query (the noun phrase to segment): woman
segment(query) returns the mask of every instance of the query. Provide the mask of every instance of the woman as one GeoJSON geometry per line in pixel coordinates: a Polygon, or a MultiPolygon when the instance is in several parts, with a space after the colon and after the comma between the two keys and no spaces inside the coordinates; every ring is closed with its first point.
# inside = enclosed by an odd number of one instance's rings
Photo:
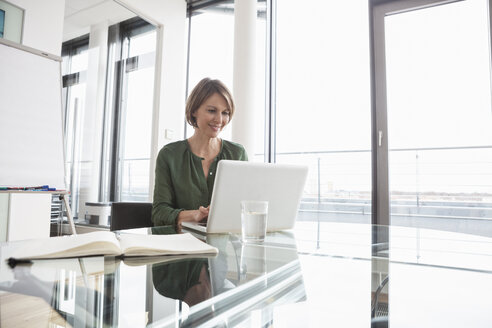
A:
{"type": "Polygon", "coordinates": [[[181,300],[188,304],[190,307],[212,297],[211,286],[208,263],[208,259],[180,259],[180,260],[169,262],[156,263],[152,265],[152,279],[155,289],[162,295],[166,297],[181,300]]]}
{"type": "Polygon", "coordinates": [[[231,94],[221,81],[204,78],[195,87],[188,98],[186,106],[186,118],[188,123],[194,127],[194,135],[188,139],[168,144],[160,150],[156,163],[156,172],[152,216],[154,225],[176,225],[180,227],[182,222],[190,221],[198,222],[207,218],[211,199],[217,165],[222,159],[247,161],[247,155],[243,146],[217,137],[233,117],[235,108],[231,94]]]}

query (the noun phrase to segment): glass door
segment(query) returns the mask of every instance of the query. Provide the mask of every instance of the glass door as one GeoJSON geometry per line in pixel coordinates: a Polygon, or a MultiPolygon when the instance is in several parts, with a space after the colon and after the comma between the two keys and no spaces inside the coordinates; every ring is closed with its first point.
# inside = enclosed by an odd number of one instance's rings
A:
{"type": "Polygon", "coordinates": [[[123,94],[119,146],[118,171],[119,201],[147,201],[149,196],[149,177],[151,142],[153,103],[153,92],[155,52],[126,59],[123,80],[124,90],[123,94]]]}
{"type": "Polygon", "coordinates": [[[120,64],[124,68],[120,70],[122,76],[119,80],[121,81],[120,118],[119,134],[117,152],[117,201],[147,201],[149,197],[149,177],[151,142],[154,82],[156,33],[154,28],[147,25],[146,29],[135,29],[124,41],[123,48],[126,54],[120,64]]]}
{"type": "Polygon", "coordinates": [[[62,97],[64,106],[63,113],[64,124],[63,122],[65,161],[65,178],[70,195],[71,210],[75,218],[79,218],[79,196],[81,193],[81,186],[87,182],[87,175],[84,175],[83,169],[84,163],[82,157],[82,153],[84,118],[86,91],[86,79],[88,63],[88,38],[84,38],[77,42],[64,44],[62,52],[62,66],[63,82],[62,97]]]}
{"type": "Polygon", "coordinates": [[[100,192],[102,201],[149,201],[149,182],[151,147],[152,120],[154,107],[154,85],[157,35],[155,27],[139,18],[133,18],[118,24],[111,26],[109,30],[109,61],[112,63],[108,65],[107,102],[106,106],[103,151],[103,163],[101,167],[101,186],[100,192]]]}
{"type": "Polygon", "coordinates": [[[381,195],[379,223],[390,223],[394,225],[407,225],[492,235],[492,131],[489,15],[488,0],[446,1],[409,1],[405,0],[375,6],[373,11],[374,27],[376,125],[376,142],[378,157],[378,188],[381,195]]]}

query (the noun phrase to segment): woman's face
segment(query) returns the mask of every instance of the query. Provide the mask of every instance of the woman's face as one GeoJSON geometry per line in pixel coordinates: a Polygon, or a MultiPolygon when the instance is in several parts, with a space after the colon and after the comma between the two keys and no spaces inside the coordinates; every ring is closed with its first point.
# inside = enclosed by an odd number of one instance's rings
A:
{"type": "Polygon", "coordinates": [[[193,115],[195,117],[198,128],[196,129],[200,132],[211,138],[217,137],[224,127],[229,123],[230,117],[230,110],[224,97],[217,93],[213,93],[210,97],[206,99],[193,115]]]}

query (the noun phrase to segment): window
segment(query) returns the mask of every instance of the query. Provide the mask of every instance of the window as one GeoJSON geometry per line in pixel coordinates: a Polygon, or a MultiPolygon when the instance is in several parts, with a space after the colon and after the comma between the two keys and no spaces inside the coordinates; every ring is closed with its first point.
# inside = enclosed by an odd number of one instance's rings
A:
{"type": "Polygon", "coordinates": [[[387,144],[388,178],[387,187],[379,191],[389,195],[389,216],[393,225],[414,225],[490,235],[490,224],[483,219],[492,217],[491,201],[492,197],[492,113],[491,109],[489,13],[487,0],[469,0],[452,2],[428,1],[424,7],[413,8],[410,1],[398,1],[377,7],[376,23],[381,27],[375,36],[385,48],[376,48],[377,58],[381,64],[376,70],[376,79],[386,87],[375,97],[382,101],[377,109],[379,119],[387,120],[387,144]]]}
{"type": "Polygon", "coordinates": [[[65,43],[63,49],[63,94],[65,105],[64,125],[66,152],[66,172],[72,199],[72,209],[75,217],[85,219],[87,200],[112,201],[147,201],[149,197],[149,176],[151,141],[151,127],[153,107],[154,77],[156,39],[155,27],[139,18],[135,17],[109,27],[108,49],[100,49],[102,44],[106,43],[105,31],[98,31],[95,39],[103,37],[101,44],[89,46],[89,35],[65,43]],[[107,66],[106,79],[99,78],[99,71],[105,68],[99,56],[107,56],[107,66]],[[99,106],[96,100],[106,90],[105,105],[99,106]],[[89,88],[86,81],[90,77],[89,88]]]}
{"type": "MultiPolygon", "coordinates": [[[[232,73],[233,69],[234,21],[234,9],[233,4],[219,4],[195,11],[190,18],[191,22],[189,50],[188,94],[190,93],[194,86],[203,78],[207,77],[221,80],[233,93],[233,77],[232,73]]],[[[230,125],[228,125],[221,134],[222,138],[230,140],[231,136],[230,125]]],[[[186,125],[186,137],[191,137],[194,131],[191,126],[186,125]]]]}
{"type": "Polygon", "coordinates": [[[297,228],[308,225],[315,221],[350,221],[371,223],[371,114],[370,91],[368,1],[321,1],[311,0],[300,3],[296,1],[277,1],[276,68],[276,162],[281,163],[305,164],[309,166],[309,173],[298,217],[297,228]]]}
{"type": "MultiPolygon", "coordinates": [[[[188,94],[203,77],[222,80],[233,94],[234,22],[234,3],[225,2],[192,11],[189,19],[191,20],[190,37],[188,84],[188,94]]],[[[256,124],[254,154],[248,154],[251,161],[264,161],[265,97],[265,66],[266,18],[265,14],[266,6],[265,1],[257,1],[256,49],[256,75],[255,82],[256,86],[255,95],[255,117],[258,124],[256,124]]],[[[222,138],[230,140],[233,126],[229,124],[221,134],[222,138]]],[[[191,126],[186,125],[186,137],[191,137],[194,131],[191,126]]]]}
{"type": "Polygon", "coordinates": [[[71,197],[71,208],[74,217],[78,217],[79,207],[79,197],[81,185],[85,182],[85,177],[82,173],[83,167],[81,149],[82,145],[84,109],[85,101],[86,81],[86,77],[88,62],[88,49],[89,39],[87,35],[70,42],[64,43],[62,51],[63,99],[64,111],[63,119],[64,125],[63,129],[64,133],[65,157],[65,177],[71,197]]]}
{"type": "Polygon", "coordinates": [[[103,201],[147,201],[149,197],[149,178],[153,101],[156,36],[155,27],[139,18],[133,18],[124,22],[110,27],[110,56],[108,68],[107,103],[105,117],[105,124],[103,160],[101,171],[102,182],[101,197],[103,201]]]}
{"type": "Polygon", "coordinates": [[[154,72],[156,36],[155,29],[127,37],[128,56],[126,63],[125,75],[124,80],[126,92],[123,96],[123,103],[121,119],[119,166],[119,201],[147,201],[149,197],[149,175],[152,125],[154,72]]]}

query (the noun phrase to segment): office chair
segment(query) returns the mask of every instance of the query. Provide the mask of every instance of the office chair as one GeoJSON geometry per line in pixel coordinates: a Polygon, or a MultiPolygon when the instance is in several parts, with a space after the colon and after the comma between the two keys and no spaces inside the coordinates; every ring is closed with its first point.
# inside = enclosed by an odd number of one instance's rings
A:
{"type": "Polygon", "coordinates": [[[117,230],[137,228],[148,227],[152,227],[153,223],[151,219],[152,207],[152,203],[148,202],[114,202],[111,207],[111,211],[110,230],[113,231],[117,230]]]}

